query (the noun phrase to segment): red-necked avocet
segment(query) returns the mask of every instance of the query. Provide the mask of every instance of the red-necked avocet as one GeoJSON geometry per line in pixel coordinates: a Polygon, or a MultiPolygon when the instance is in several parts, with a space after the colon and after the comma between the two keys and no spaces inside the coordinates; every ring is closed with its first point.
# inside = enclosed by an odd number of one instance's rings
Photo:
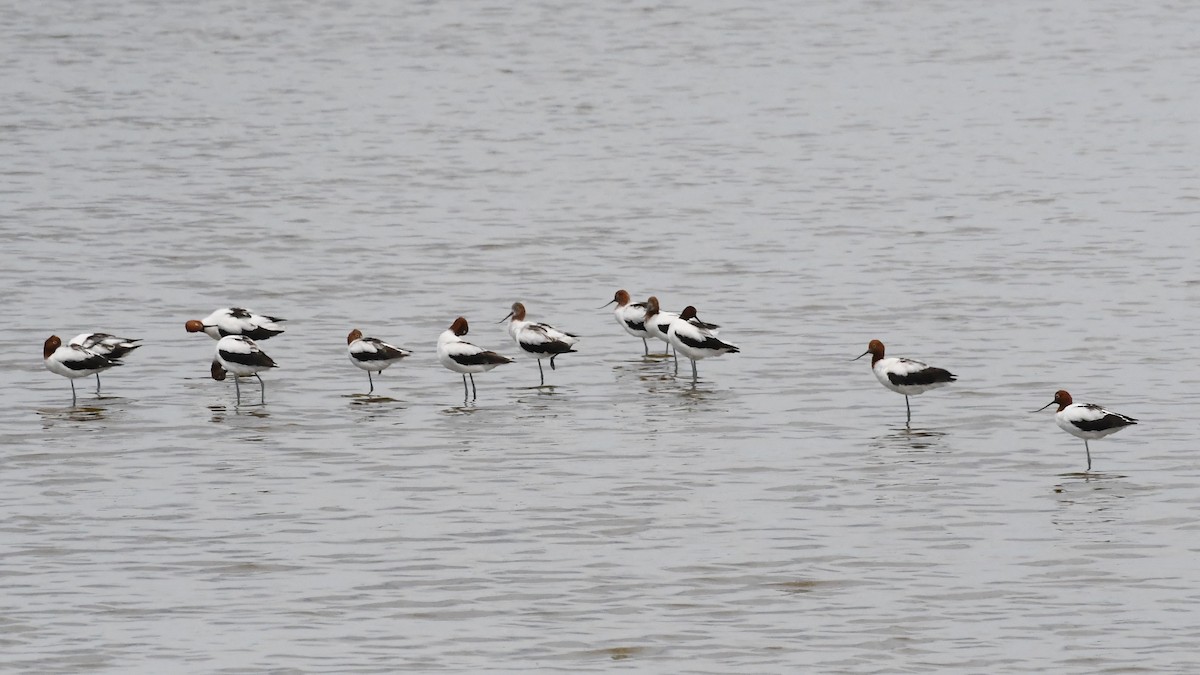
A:
{"type": "Polygon", "coordinates": [[[72,390],[72,405],[77,401],[73,380],[95,374],[112,367],[122,365],[120,361],[92,351],[78,345],[64,345],[58,336],[52,335],[44,341],[44,363],[46,368],[56,374],[69,378],[72,390]]]}
{"type": "Polygon", "coordinates": [[[240,378],[254,376],[260,383],[260,402],[265,405],[265,386],[257,372],[278,366],[266,353],[262,351],[252,339],[244,335],[228,335],[217,341],[215,359],[210,372],[215,380],[223,380],[225,373],[234,375],[238,403],[240,404],[240,386],[238,382],[240,378]]]}
{"type": "MultiPolygon", "coordinates": [[[[103,333],[84,333],[73,337],[68,344],[80,346],[89,351],[107,357],[111,360],[119,360],[129,353],[141,346],[140,339],[125,338],[103,333]]],[[[100,389],[100,383],[99,372],[95,373],[97,384],[97,393],[100,389]]]]}
{"type": "Polygon", "coordinates": [[[652,336],[664,342],[668,348],[671,344],[667,335],[671,321],[679,317],[675,313],[661,311],[657,296],[651,296],[646,300],[643,322],[644,328],[652,336]]]}
{"type": "Polygon", "coordinates": [[[716,337],[713,324],[706,324],[698,319],[695,307],[688,306],[670,322],[667,334],[669,342],[675,349],[676,353],[681,353],[691,361],[694,381],[697,377],[697,360],[729,353],[739,353],[739,348],[716,337]]]}
{"type": "Polygon", "coordinates": [[[540,385],[544,385],[544,375],[540,361],[544,358],[549,358],[552,370],[556,369],[554,359],[560,354],[577,352],[571,347],[580,341],[578,336],[558,330],[546,324],[526,321],[526,309],[522,303],[516,302],[512,304],[511,312],[500,321],[510,320],[508,332],[522,351],[534,357],[537,361],[539,369],[540,385]]]}
{"type": "Polygon", "coordinates": [[[918,361],[898,357],[885,358],[885,346],[880,340],[870,340],[867,351],[853,359],[856,360],[868,354],[872,355],[872,370],[879,382],[888,389],[906,395],[906,427],[911,424],[911,409],[908,398],[945,385],[956,380],[956,376],[944,369],[933,367],[918,361]]]}
{"type": "MultiPolygon", "coordinates": [[[[646,302],[644,325],[647,331],[653,336],[665,342],[669,348],[675,347],[667,335],[671,324],[679,315],[661,310],[659,301],[656,296],[650,296],[646,302]]],[[[701,322],[697,319],[691,319],[691,323],[707,330],[714,336],[718,333],[719,325],[701,322]]]]}
{"type": "Polygon", "coordinates": [[[1058,404],[1055,420],[1058,426],[1065,431],[1085,441],[1085,452],[1087,456],[1087,471],[1091,471],[1091,461],[1088,440],[1102,438],[1131,425],[1137,424],[1137,420],[1122,414],[1113,412],[1095,404],[1082,404],[1074,403],[1070,394],[1064,390],[1058,390],[1051,402],[1034,412],[1038,412],[1052,405],[1058,404]]]}
{"type": "Polygon", "coordinates": [[[190,320],[185,323],[186,332],[203,332],[215,340],[219,340],[224,337],[241,335],[256,340],[266,340],[285,331],[278,323],[286,321],[281,318],[261,315],[251,310],[237,307],[217,309],[202,320],[190,320]]]}
{"type": "Polygon", "coordinates": [[[354,365],[363,370],[367,371],[370,385],[369,396],[373,391],[373,380],[371,376],[372,371],[381,374],[383,370],[410,355],[410,351],[395,346],[373,337],[364,337],[360,330],[354,329],[347,335],[348,352],[350,360],[354,365]]]}
{"type": "Polygon", "coordinates": [[[463,317],[458,317],[447,330],[442,332],[439,337],[437,350],[439,362],[446,368],[463,374],[464,398],[466,397],[468,375],[471,382],[471,397],[473,401],[477,397],[473,374],[489,371],[500,365],[512,362],[512,360],[493,351],[486,350],[463,340],[461,336],[466,335],[469,331],[467,320],[463,317]]]}
{"type": "Polygon", "coordinates": [[[631,336],[638,337],[643,340],[645,356],[649,354],[647,338],[654,336],[645,328],[646,303],[631,303],[629,293],[624,290],[618,290],[615,294],[613,300],[601,307],[602,308],[614,303],[618,304],[613,311],[616,322],[631,336]]]}

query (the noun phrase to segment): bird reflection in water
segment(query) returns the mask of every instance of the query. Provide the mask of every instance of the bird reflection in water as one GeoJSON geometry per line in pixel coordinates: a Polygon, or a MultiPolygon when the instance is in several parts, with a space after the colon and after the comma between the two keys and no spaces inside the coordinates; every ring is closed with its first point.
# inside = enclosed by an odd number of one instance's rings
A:
{"type": "Polygon", "coordinates": [[[355,406],[371,406],[381,404],[398,402],[398,400],[392,397],[358,393],[345,395],[345,397],[350,399],[350,405],[355,406]]]}
{"type": "Polygon", "coordinates": [[[43,408],[36,411],[42,419],[43,429],[49,429],[60,423],[68,423],[75,424],[101,421],[106,420],[109,412],[107,408],[96,406],[73,406],[65,408],[43,408]]]}
{"type": "Polygon", "coordinates": [[[218,424],[223,423],[231,412],[234,416],[251,417],[262,419],[267,419],[270,415],[265,409],[258,407],[236,406],[228,406],[217,404],[207,406],[212,413],[210,421],[218,424]]]}
{"type": "Polygon", "coordinates": [[[931,429],[899,428],[887,434],[874,437],[872,445],[877,448],[887,448],[903,450],[927,450],[932,448],[936,451],[941,445],[941,440],[946,434],[941,431],[931,429]]]}
{"type": "Polygon", "coordinates": [[[460,406],[453,406],[442,410],[441,413],[449,415],[467,415],[474,414],[478,410],[473,401],[467,400],[460,406]]]}

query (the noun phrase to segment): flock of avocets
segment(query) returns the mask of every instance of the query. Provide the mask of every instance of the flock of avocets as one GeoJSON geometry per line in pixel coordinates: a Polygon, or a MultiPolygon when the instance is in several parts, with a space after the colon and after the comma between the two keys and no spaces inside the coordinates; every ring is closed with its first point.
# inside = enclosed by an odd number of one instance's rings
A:
{"type": "MultiPolygon", "coordinates": [[[[218,309],[202,320],[190,320],[185,323],[186,332],[202,332],[217,341],[210,375],[217,381],[232,373],[240,405],[240,378],[253,377],[260,382],[260,403],[265,404],[265,387],[258,373],[277,365],[256,343],[284,332],[281,319],[236,307],[218,309]]],[[[717,337],[719,326],[701,321],[692,305],[678,314],[662,311],[655,296],[642,303],[633,303],[626,290],[618,290],[608,305],[617,304],[613,312],[617,322],[629,335],[643,339],[644,353],[650,355],[648,337],[660,340],[691,361],[693,381],[697,376],[697,360],[740,352],[738,347],[717,337]]],[[[122,363],[120,359],[141,346],[141,340],[119,337],[104,333],[77,334],[66,346],[57,335],[44,342],[44,363],[49,371],[70,378],[73,404],[77,401],[73,379],[95,374],[100,391],[99,373],[122,363]]],[[[914,360],[885,356],[885,345],[878,340],[871,340],[866,351],[854,360],[870,354],[873,373],[883,386],[906,397],[906,426],[912,422],[909,398],[957,380],[953,373],[914,360]]],[[[467,320],[460,316],[438,337],[437,358],[446,369],[462,374],[465,398],[470,378],[470,399],[478,397],[473,376],[514,360],[463,340],[469,329],[467,320]]],[[[1084,440],[1088,471],[1092,470],[1088,439],[1100,439],[1138,421],[1094,404],[1076,404],[1068,392],[1060,389],[1044,408],[1057,404],[1056,422],[1060,428],[1084,440]]],[[[518,301],[502,321],[509,321],[508,332],[520,350],[537,360],[541,386],[546,385],[541,361],[547,358],[553,371],[555,357],[573,352],[579,337],[544,324],[526,320],[526,308],[518,301]]],[[[354,329],[347,335],[349,361],[369,374],[370,394],[374,391],[372,372],[379,373],[412,353],[354,329]]]]}

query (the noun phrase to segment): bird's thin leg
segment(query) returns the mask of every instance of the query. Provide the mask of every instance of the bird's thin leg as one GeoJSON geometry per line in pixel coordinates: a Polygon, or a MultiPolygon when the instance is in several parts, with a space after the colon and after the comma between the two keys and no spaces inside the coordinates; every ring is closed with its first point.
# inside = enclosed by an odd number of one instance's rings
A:
{"type": "Polygon", "coordinates": [[[467,382],[467,375],[465,372],[462,376],[464,387],[464,401],[467,400],[468,395],[467,382]]]}
{"type": "Polygon", "coordinates": [[[101,389],[99,374],[100,373],[96,373],[95,375],[97,383],[97,388],[96,393],[99,394],[101,389]]]}
{"type": "Polygon", "coordinates": [[[370,386],[370,388],[368,394],[369,395],[374,392],[373,391],[373,380],[371,376],[371,372],[367,370],[370,386]]]}
{"type": "Polygon", "coordinates": [[[646,338],[641,338],[643,339],[644,349],[644,356],[649,356],[648,345],[646,338]]]}
{"type": "Polygon", "coordinates": [[[72,405],[75,405],[77,401],[76,393],[74,385],[73,380],[69,380],[72,390],[72,405]]]}
{"type": "Polygon", "coordinates": [[[698,378],[696,362],[694,359],[691,362],[693,374],[693,381],[696,381],[698,378]]]}
{"type": "Polygon", "coordinates": [[[906,427],[909,427],[911,422],[911,410],[909,400],[909,398],[906,394],[906,427]]]}
{"type": "Polygon", "coordinates": [[[260,383],[260,403],[265,405],[265,385],[257,373],[253,374],[260,383]]]}
{"type": "Polygon", "coordinates": [[[235,389],[237,397],[237,404],[240,405],[240,390],[239,377],[235,375],[234,379],[235,383],[235,389]]]}
{"type": "Polygon", "coordinates": [[[539,386],[544,386],[544,375],[542,367],[539,359],[537,362],[538,363],[539,371],[540,382],[539,386]]]}
{"type": "Polygon", "coordinates": [[[473,374],[469,374],[471,383],[472,395],[472,400],[477,400],[477,393],[476,386],[473,379],[473,374]]]}
{"type": "MultiPolygon", "coordinates": [[[[555,365],[554,360],[557,355],[557,354],[550,356],[550,364],[553,371],[555,369],[555,365]]],[[[539,360],[539,364],[540,366],[540,362],[539,360]]]]}
{"type": "Polygon", "coordinates": [[[1085,438],[1085,450],[1087,457],[1087,471],[1090,472],[1092,464],[1091,465],[1090,450],[1088,446],[1088,442],[1085,438]]]}

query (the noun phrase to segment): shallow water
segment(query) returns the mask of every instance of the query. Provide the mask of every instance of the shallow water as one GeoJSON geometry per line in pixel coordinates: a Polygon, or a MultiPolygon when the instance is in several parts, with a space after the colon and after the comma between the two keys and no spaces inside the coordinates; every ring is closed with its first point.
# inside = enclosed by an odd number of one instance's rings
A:
{"type": "Polygon", "coordinates": [[[1200,381],[1186,351],[1200,337],[1195,125],[1200,8],[1100,3],[894,6],[867,2],[576,6],[400,3],[189,5],[145,1],[86,6],[55,1],[11,8],[1,22],[0,214],[6,323],[0,330],[0,530],[0,641],[5,672],[353,672],[442,671],[843,672],[1194,671],[1200,626],[1200,478],[1193,425],[1200,381]],[[476,377],[479,400],[463,403],[461,379],[436,363],[435,338],[459,314],[471,319],[473,342],[513,354],[500,319],[517,299],[538,319],[584,336],[578,353],[561,357],[543,389],[528,358],[476,377]],[[183,332],[183,322],[234,303],[289,318],[286,333],[261,345],[281,366],[266,375],[266,405],[236,405],[232,383],[208,378],[213,341],[183,332]],[[677,311],[690,303],[743,353],[701,362],[698,383],[621,332],[602,305],[620,287],[677,311]],[[147,344],[102,381],[78,380],[79,399],[37,359],[44,338],[95,330],[144,338],[147,344]],[[957,384],[913,399],[913,429],[905,430],[902,398],[880,387],[859,355],[870,339],[958,374],[957,384]],[[1095,472],[1085,475],[1082,443],[1058,429],[1045,405],[1059,387],[1142,420],[1092,449],[1095,472]],[[376,380],[376,397],[344,351],[352,327],[415,351],[376,380]]]}

